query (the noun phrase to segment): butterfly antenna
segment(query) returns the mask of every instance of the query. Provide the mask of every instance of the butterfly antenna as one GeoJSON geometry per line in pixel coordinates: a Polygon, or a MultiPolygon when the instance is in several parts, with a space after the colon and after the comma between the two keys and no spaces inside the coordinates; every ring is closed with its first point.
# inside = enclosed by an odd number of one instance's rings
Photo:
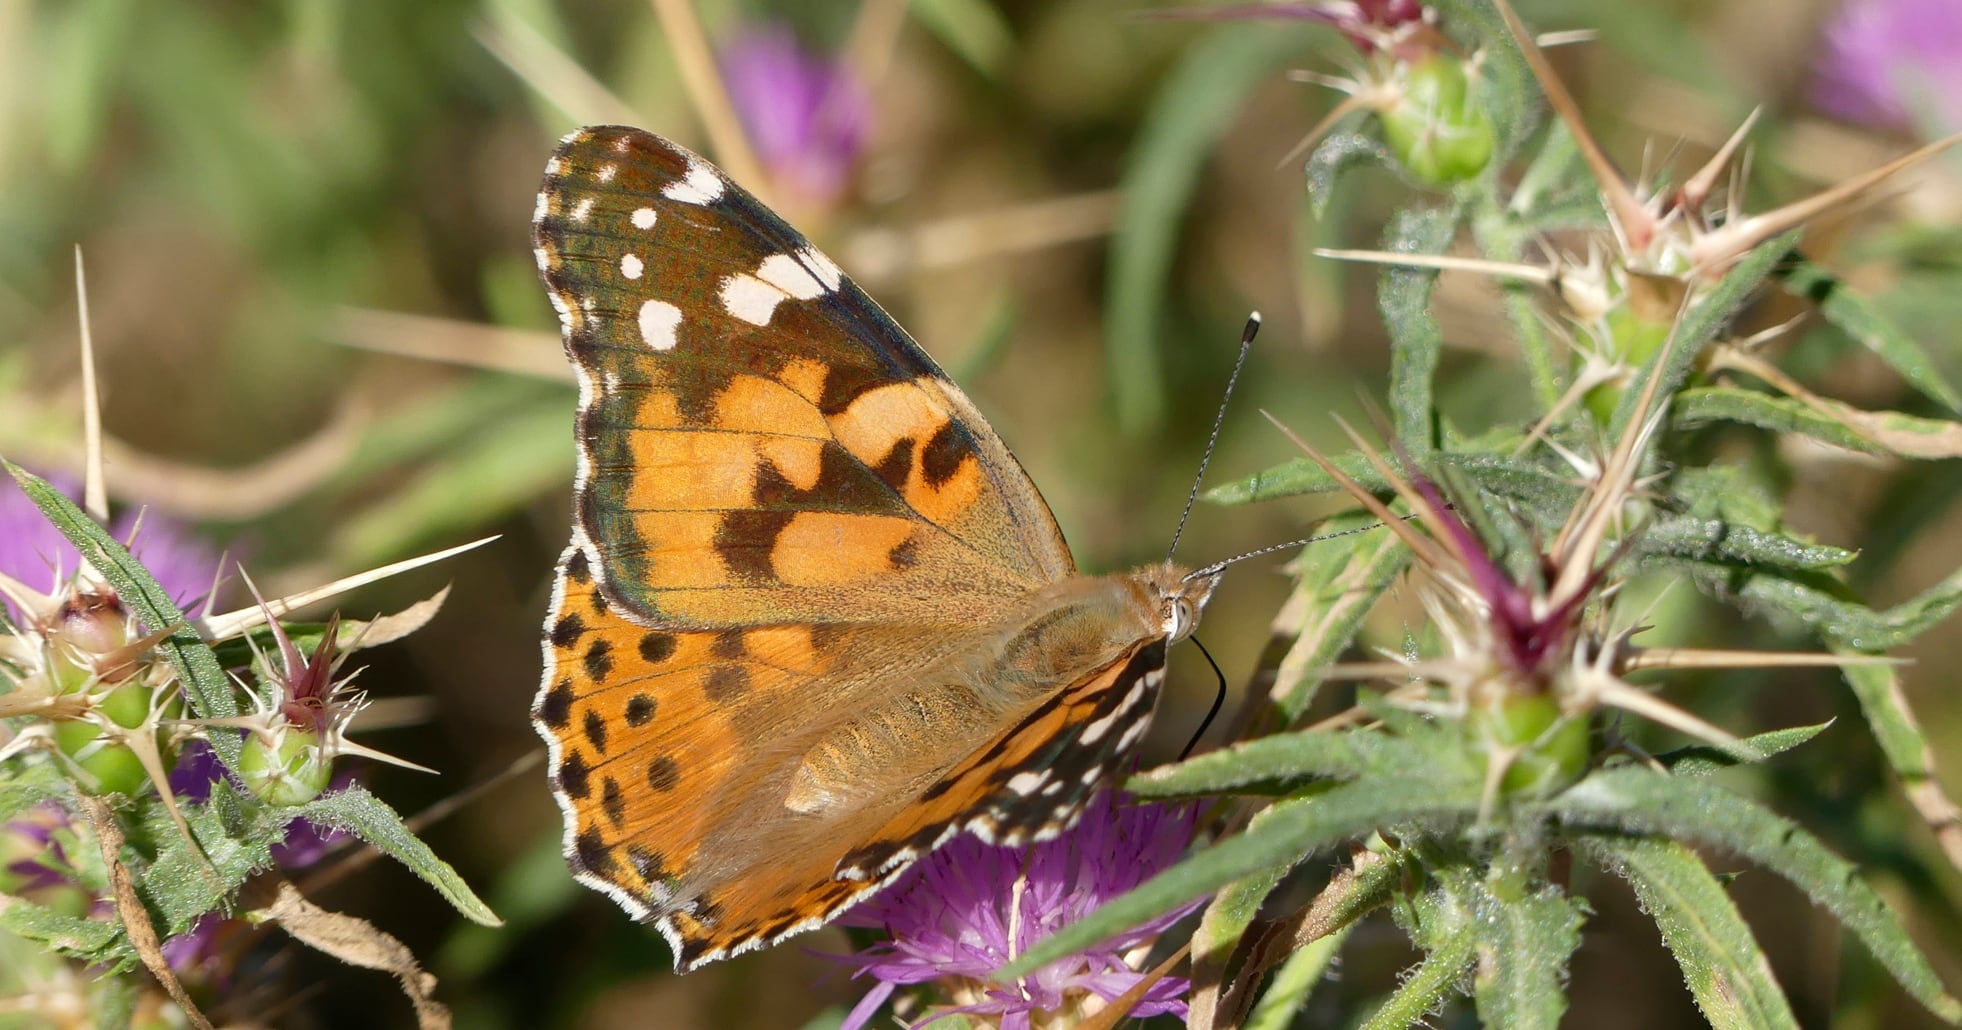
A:
{"type": "MultiPolygon", "coordinates": [[[[1183,579],[1190,580],[1215,575],[1228,566],[1246,560],[1305,545],[1374,531],[1386,527],[1383,522],[1327,534],[1289,541],[1264,547],[1228,558],[1188,573],[1183,579]]],[[[1403,521],[1410,521],[1418,517],[1415,513],[1401,516],[1403,521]]]]}
{"type": "Polygon", "coordinates": [[[1168,553],[1168,560],[1175,554],[1184,529],[1195,502],[1222,429],[1226,409],[1250,351],[1251,345],[1262,323],[1261,315],[1255,311],[1250,314],[1243,330],[1238,354],[1213,423],[1207,444],[1176,528],[1168,553]]]}
{"type": "Polygon", "coordinates": [[[1208,712],[1180,754],[1179,760],[1182,761],[1189,756],[1221,710],[1226,694],[1227,684],[1225,675],[1210,653],[1195,635],[1191,640],[1208,662],[1215,674],[1217,684],[1215,697],[1208,712]]]}

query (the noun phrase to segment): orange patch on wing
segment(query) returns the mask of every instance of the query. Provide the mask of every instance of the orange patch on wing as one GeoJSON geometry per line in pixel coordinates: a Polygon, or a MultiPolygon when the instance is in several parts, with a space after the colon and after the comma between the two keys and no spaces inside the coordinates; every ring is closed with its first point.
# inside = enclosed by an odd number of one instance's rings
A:
{"type": "Polygon", "coordinates": [[[980,497],[986,485],[978,459],[966,454],[950,475],[937,485],[930,483],[917,462],[902,492],[907,503],[929,521],[939,525],[950,525],[958,522],[971,508],[980,497]]]}
{"type": "Polygon", "coordinates": [[[807,491],[815,487],[821,476],[823,451],[826,444],[825,440],[786,436],[761,437],[756,444],[762,455],[770,460],[780,474],[796,489],[807,491]]]}
{"type": "Polygon", "coordinates": [[[636,464],[627,503],[634,509],[718,510],[743,507],[752,503],[758,460],[755,438],[734,434],[672,430],[667,432],[634,434],[631,445],[636,464]]]}
{"type": "Polygon", "coordinates": [[[847,585],[890,573],[889,555],[919,527],[916,521],[905,517],[805,511],[795,515],[778,535],[771,556],[771,570],[784,585],[798,587],[822,587],[847,585]]]}
{"type": "Polygon", "coordinates": [[[824,437],[829,431],[824,420],[812,403],[793,388],[775,380],[758,376],[738,375],[717,395],[713,425],[722,430],[824,437]]]}
{"type": "Polygon", "coordinates": [[[840,444],[868,465],[876,465],[899,440],[911,438],[918,448],[950,419],[946,410],[938,410],[928,403],[928,394],[913,382],[891,384],[866,391],[851,402],[846,408],[829,419],[831,431],[840,444]]]}
{"type": "Polygon", "coordinates": [[[826,364],[810,359],[792,359],[778,373],[778,380],[786,387],[815,406],[822,394],[823,387],[828,375],[826,364]]]}
{"type": "Polygon", "coordinates": [[[643,553],[647,559],[645,587],[653,591],[682,588],[727,586],[733,581],[714,545],[721,520],[721,513],[656,511],[636,514],[633,519],[635,533],[646,543],[643,553]]]}
{"type": "Polygon", "coordinates": [[[823,656],[815,652],[813,628],[804,625],[785,625],[754,629],[745,633],[744,644],[747,652],[773,665],[806,673],[817,671],[824,663],[823,656]]]}

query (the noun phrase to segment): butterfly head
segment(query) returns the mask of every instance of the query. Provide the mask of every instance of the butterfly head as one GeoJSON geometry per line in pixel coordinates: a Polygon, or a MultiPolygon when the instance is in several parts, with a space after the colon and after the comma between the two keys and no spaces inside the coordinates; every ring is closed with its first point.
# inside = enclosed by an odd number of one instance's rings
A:
{"type": "Polygon", "coordinates": [[[1223,570],[1210,569],[1191,572],[1171,562],[1147,571],[1147,578],[1159,604],[1160,626],[1169,643],[1175,643],[1187,637],[1196,627],[1202,611],[1218,583],[1223,570]]]}

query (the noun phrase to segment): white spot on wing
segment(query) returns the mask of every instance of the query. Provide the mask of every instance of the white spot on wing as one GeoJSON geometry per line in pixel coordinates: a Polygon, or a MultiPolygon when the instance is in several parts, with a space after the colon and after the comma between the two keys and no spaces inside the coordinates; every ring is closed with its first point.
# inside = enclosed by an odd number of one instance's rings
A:
{"type": "Polygon", "coordinates": [[[655,351],[665,351],[673,349],[678,343],[677,331],[681,318],[681,310],[673,304],[657,300],[647,300],[641,306],[638,317],[638,324],[643,340],[655,351]]]}
{"type": "Polygon", "coordinates": [[[816,276],[794,257],[787,254],[776,254],[762,260],[755,274],[757,278],[775,287],[790,296],[802,300],[810,300],[827,293],[828,289],[816,276]]]}
{"type": "Polygon", "coordinates": [[[547,193],[542,190],[537,194],[536,204],[533,218],[534,222],[542,221],[548,212],[550,205],[547,193]]]}
{"type": "Polygon", "coordinates": [[[618,169],[618,165],[614,163],[608,163],[600,168],[596,176],[597,181],[601,183],[608,183],[617,175],[618,169]]]}
{"type": "Polygon", "coordinates": [[[641,207],[631,213],[631,223],[637,228],[644,230],[652,229],[656,221],[656,211],[650,207],[641,207]]]}
{"type": "Polygon", "coordinates": [[[1017,774],[1009,779],[1007,783],[1007,789],[1019,795],[1026,797],[1042,785],[1045,778],[1040,772],[1026,771],[1017,774]]]}
{"type": "Polygon", "coordinates": [[[572,220],[582,224],[587,221],[594,205],[594,198],[590,196],[581,199],[575,206],[571,214],[572,220]]]}
{"type": "Polygon", "coordinates": [[[690,155],[687,173],[682,180],[668,185],[662,190],[663,195],[672,200],[697,205],[707,205],[722,197],[725,185],[721,177],[715,170],[699,159],[690,155]]]}
{"type": "Polygon", "coordinates": [[[746,274],[737,274],[723,278],[720,290],[720,297],[725,309],[731,316],[758,326],[768,325],[778,304],[787,298],[785,292],[757,277],[746,274]]]}
{"type": "Polygon", "coordinates": [[[621,275],[630,280],[638,280],[643,273],[644,265],[641,259],[633,253],[628,253],[623,255],[620,261],[621,275]]]}
{"type": "Polygon", "coordinates": [[[809,269],[824,286],[827,291],[835,291],[841,286],[843,274],[841,270],[832,260],[812,246],[806,246],[800,250],[798,255],[809,269]]]}

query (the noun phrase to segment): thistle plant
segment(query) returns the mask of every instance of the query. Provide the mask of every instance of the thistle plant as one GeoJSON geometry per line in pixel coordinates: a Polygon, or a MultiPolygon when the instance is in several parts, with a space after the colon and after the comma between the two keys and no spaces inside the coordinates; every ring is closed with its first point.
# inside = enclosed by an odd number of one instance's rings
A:
{"type": "Polygon", "coordinates": [[[451,868],[421,843],[388,805],[353,781],[347,756],[408,764],[353,740],[366,700],[340,669],[348,652],[393,640],[421,626],[440,607],[441,595],[400,614],[359,623],[330,616],[324,624],[298,621],[289,613],[346,590],[454,554],[460,548],[364,573],[312,590],[224,613],[217,606],[220,568],[187,528],[135,514],[110,522],[99,453],[91,463],[83,509],[63,490],[9,462],[0,489],[0,521],[8,529],[0,561],[0,859],[0,1016],[33,1025],[196,1026],[254,1018],[280,994],[236,975],[269,926],[351,964],[398,975],[424,1026],[448,1026],[448,1010],[431,995],[435,984],[397,940],[358,917],[325,911],[308,900],[292,874],[323,860],[329,840],[352,837],[404,863],[468,918],[492,926],[498,920],[451,868]],[[200,598],[203,605],[188,615],[180,604],[200,598]]]}
{"type": "Polygon", "coordinates": [[[1951,137],[1780,206],[1746,207],[1744,170],[1755,116],[1701,166],[1624,176],[1529,31],[1504,1],[1421,5],[1281,4],[1213,9],[1204,18],[1321,20],[1351,45],[1347,74],[1297,73],[1348,95],[1307,144],[1308,199],[1320,210],[1340,183],[1387,168],[1411,193],[1380,246],[1322,251],[1324,257],[1384,265],[1377,297],[1392,347],[1386,414],[1376,440],[1350,430],[1351,451],[1327,455],[1285,425],[1302,458],[1211,491],[1211,501],[1240,505],[1335,491],[1353,505],[1291,564],[1295,586],[1234,744],[1132,777],[1126,789],[1143,798],[1206,804],[1199,844],[1178,864],[1020,955],[1000,976],[1012,978],[1201,899],[1205,910],[1191,938],[1189,1027],[1287,1026],[1360,921],[1384,912],[1422,957],[1358,1018],[1365,1027],[1419,1026],[1464,999],[1484,1025],[1551,1028],[1568,1012],[1568,973],[1593,909],[1575,881],[1577,864],[1625,881],[1643,905],[1705,1018],[1718,1027],[1798,1026],[1792,1003],[1728,888],[1733,859],[1783,878],[1826,912],[1930,1015],[1962,1022],[1962,1007],[1872,882],[1808,829],[1731,785],[1736,772],[1821,741],[1826,725],[1741,725],[1670,696],[1677,678],[1719,682],[1739,671],[1837,667],[1914,810],[1950,863],[1962,867],[1962,835],[1890,652],[1933,628],[1962,602],[1962,572],[1889,609],[1870,606],[1851,584],[1857,553],[1816,542],[1788,525],[1777,494],[1782,456],[1801,442],[1900,463],[1956,458],[1961,400],[1928,352],[1803,243],[1810,222],[1856,210],[1897,174],[1935,159],[1951,137]],[[1528,416],[1466,425],[1437,408],[1441,334],[1430,309],[1433,282],[1445,269],[1490,278],[1504,289],[1528,416]],[[1917,412],[1862,410],[1784,361],[1795,327],[1749,328],[1750,306],[1780,293],[1804,303],[1828,346],[1871,354],[1921,397],[1917,412]],[[1657,605],[1729,607],[1780,637],[1781,647],[1710,646],[1651,628],[1657,605]],[[1423,614],[1398,639],[1370,643],[1366,620],[1389,601],[1412,601],[1423,614]]]}

